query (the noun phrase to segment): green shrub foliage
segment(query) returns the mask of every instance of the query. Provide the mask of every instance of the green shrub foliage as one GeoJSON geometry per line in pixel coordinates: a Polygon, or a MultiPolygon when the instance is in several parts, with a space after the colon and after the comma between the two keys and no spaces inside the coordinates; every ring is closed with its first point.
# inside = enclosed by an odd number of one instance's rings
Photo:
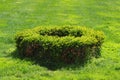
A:
{"type": "Polygon", "coordinates": [[[100,56],[100,52],[101,44],[103,43],[104,39],[104,33],[100,31],[96,31],[88,28],[78,26],[76,27],[71,27],[67,26],[61,27],[56,26],[52,27],[48,26],[50,27],[38,27],[31,29],[25,30],[21,32],[17,33],[16,37],[15,37],[17,49],[18,49],[20,56],[25,57],[33,57],[40,60],[44,60],[48,62],[65,63],[71,64],[72,63],[80,63],[85,61],[91,58],[92,57],[98,57],[100,56]]]}

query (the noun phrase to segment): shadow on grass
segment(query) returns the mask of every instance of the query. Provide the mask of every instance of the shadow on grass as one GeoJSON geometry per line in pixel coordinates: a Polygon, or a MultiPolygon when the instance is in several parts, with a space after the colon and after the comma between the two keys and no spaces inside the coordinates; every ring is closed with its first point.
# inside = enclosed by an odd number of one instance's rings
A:
{"type": "Polygon", "coordinates": [[[53,59],[53,61],[46,58],[39,59],[35,57],[24,57],[20,56],[17,50],[13,51],[11,54],[12,58],[19,58],[19,59],[33,62],[35,64],[39,65],[43,67],[45,67],[50,70],[54,70],[52,71],[63,68],[68,69],[73,69],[73,70],[77,68],[83,67],[84,66],[86,62],[78,63],[71,64],[67,64],[59,62],[55,62],[53,59]]]}

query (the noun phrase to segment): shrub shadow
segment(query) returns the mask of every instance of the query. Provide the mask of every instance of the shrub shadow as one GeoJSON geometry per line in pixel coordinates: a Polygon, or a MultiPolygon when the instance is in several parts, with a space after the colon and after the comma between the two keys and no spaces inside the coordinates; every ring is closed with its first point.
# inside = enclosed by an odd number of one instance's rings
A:
{"type": "Polygon", "coordinates": [[[53,71],[56,70],[64,68],[67,69],[73,69],[73,70],[77,68],[83,67],[84,66],[86,62],[77,63],[69,64],[65,63],[67,64],[63,63],[56,62],[49,60],[51,61],[44,59],[46,58],[40,59],[39,59],[35,57],[23,57],[19,55],[18,50],[16,50],[11,53],[12,58],[18,58],[22,60],[29,61],[33,62],[33,64],[36,64],[40,66],[45,67],[48,69],[53,71]]]}

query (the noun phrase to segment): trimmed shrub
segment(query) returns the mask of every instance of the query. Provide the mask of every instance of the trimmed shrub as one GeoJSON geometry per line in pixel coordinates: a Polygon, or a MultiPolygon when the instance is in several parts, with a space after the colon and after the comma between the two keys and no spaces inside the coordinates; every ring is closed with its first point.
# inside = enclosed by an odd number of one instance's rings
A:
{"type": "Polygon", "coordinates": [[[21,32],[17,33],[16,38],[15,36],[16,44],[17,48],[21,57],[33,57],[39,60],[41,60],[45,61],[49,63],[49,62],[58,63],[65,63],[69,64],[74,63],[80,63],[85,61],[93,57],[98,57],[102,54],[100,54],[100,49],[102,44],[104,40],[104,33],[100,31],[96,31],[88,28],[82,27],[71,27],[67,26],[61,27],[55,26],[57,27],[52,27],[48,26],[50,27],[38,27],[31,29],[25,30],[21,32]]]}

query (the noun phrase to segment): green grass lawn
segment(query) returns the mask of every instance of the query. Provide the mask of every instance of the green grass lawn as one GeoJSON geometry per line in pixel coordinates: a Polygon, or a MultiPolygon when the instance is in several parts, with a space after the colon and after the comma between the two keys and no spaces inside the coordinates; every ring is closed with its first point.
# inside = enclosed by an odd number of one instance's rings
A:
{"type": "Polygon", "coordinates": [[[0,0],[0,80],[120,80],[120,75],[119,77],[120,71],[120,0],[0,0]],[[106,36],[106,38],[101,51],[102,56],[101,57],[97,59],[93,59],[83,67],[71,68],[67,69],[63,67],[62,69],[59,69],[52,71],[46,68],[36,64],[35,63],[30,61],[17,59],[12,57],[10,54],[16,49],[15,45],[14,36],[16,32],[21,31],[24,29],[32,28],[38,26],[53,26],[55,25],[60,26],[69,25],[84,26],[92,28],[96,30],[100,30],[104,32],[106,36]]]}

